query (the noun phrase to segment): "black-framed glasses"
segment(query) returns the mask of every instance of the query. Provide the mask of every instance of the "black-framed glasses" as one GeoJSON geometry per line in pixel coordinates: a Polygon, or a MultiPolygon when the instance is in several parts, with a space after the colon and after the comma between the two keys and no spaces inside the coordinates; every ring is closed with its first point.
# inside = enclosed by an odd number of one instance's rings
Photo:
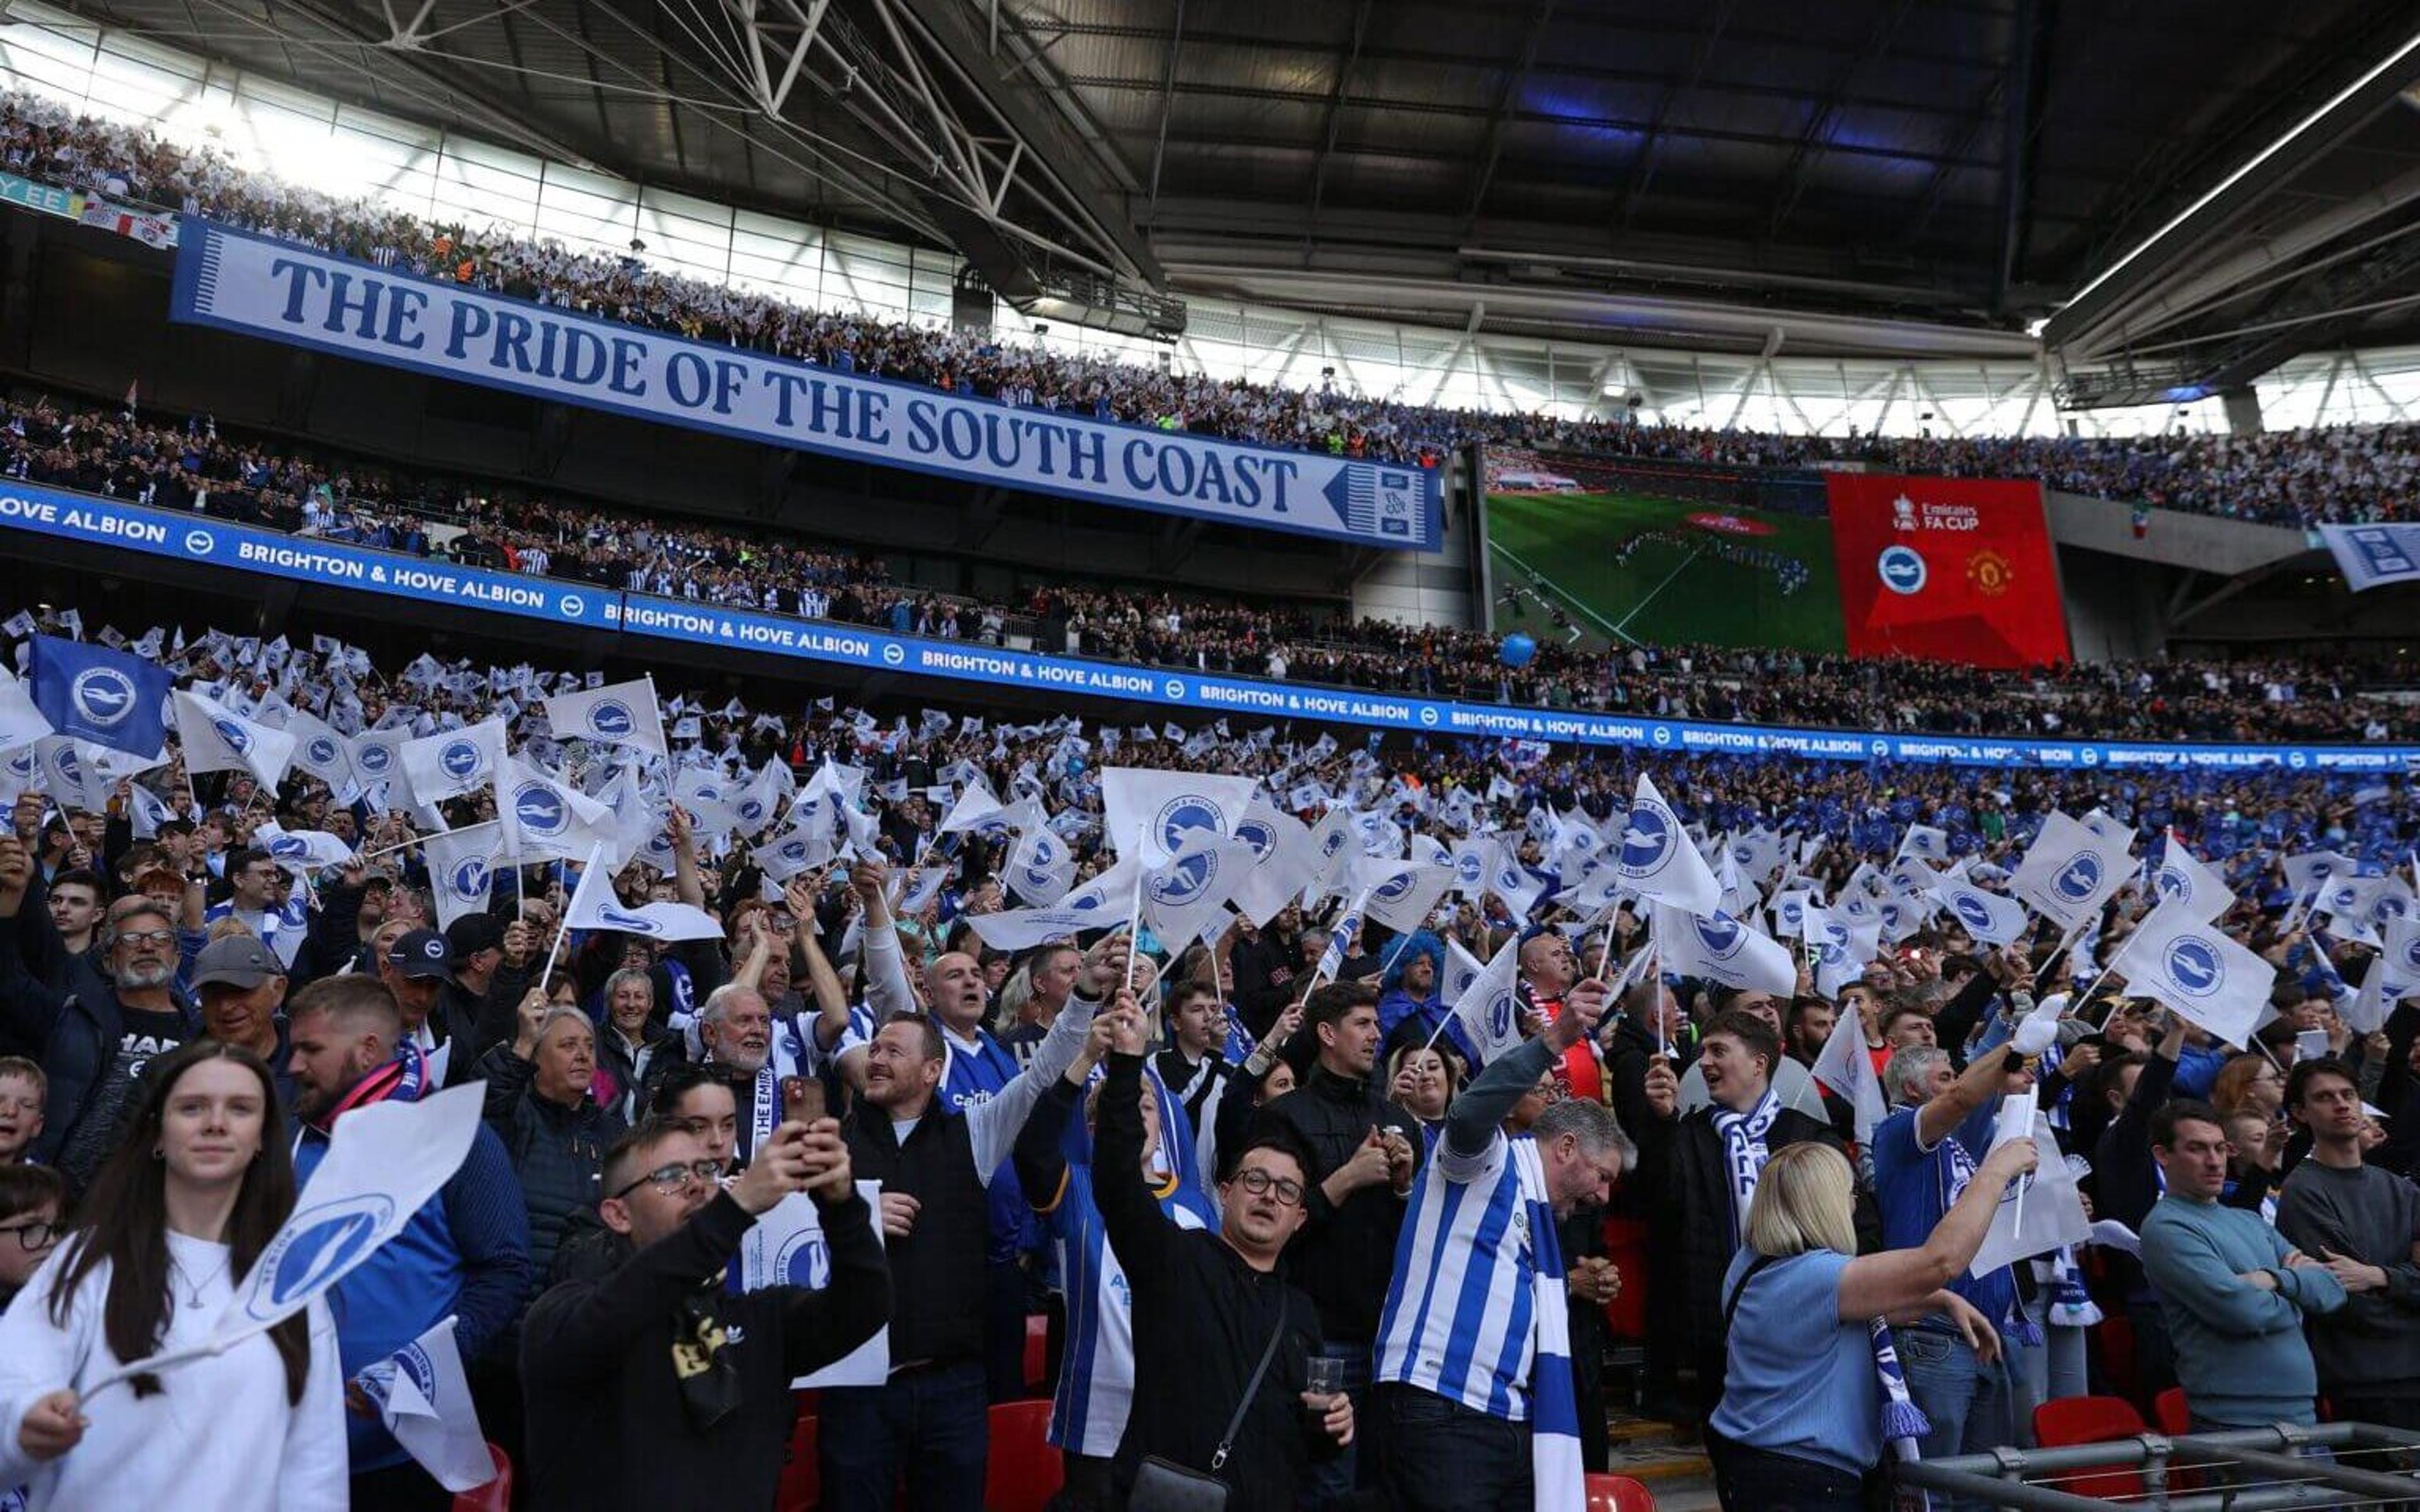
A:
{"type": "Polygon", "coordinates": [[[40,1251],[49,1247],[61,1231],[58,1227],[51,1222],[38,1220],[12,1228],[0,1229],[0,1233],[12,1233],[22,1249],[29,1253],[40,1251]]]}
{"type": "Polygon", "coordinates": [[[1292,1180],[1275,1177],[1265,1170],[1255,1167],[1240,1171],[1234,1179],[1235,1183],[1251,1196],[1273,1196],[1281,1206],[1295,1206],[1300,1204],[1304,1196],[1303,1184],[1292,1180]]]}
{"type": "Polygon", "coordinates": [[[653,1185],[659,1193],[670,1195],[680,1190],[692,1179],[711,1184],[720,1180],[723,1163],[715,1159],[702,1159],[694,1162],[668,1164],[646,1173],[610,1195],[613,1199],[622,1199],[642,1185],[653,1185]]]}

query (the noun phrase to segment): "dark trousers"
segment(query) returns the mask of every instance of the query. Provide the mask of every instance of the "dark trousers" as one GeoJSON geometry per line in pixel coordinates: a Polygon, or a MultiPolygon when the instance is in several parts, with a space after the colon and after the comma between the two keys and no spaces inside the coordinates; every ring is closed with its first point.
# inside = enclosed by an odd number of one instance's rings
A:
{"type": "Polygon", "coordinates": [[[1024,1380],[1027,1302],[1027,1280],[1024,1271],[1013,1261],[985,1265],[985,1346],[987,1396],[992,1404],[1021,1399],[1030,1395],[1024,1380]]]}
{"type": "Polygon", "coordinates": [[[1864,1512],[1864,1477],[1809,1460],[1730,1443],[1710,1432],[1705,1439],[1721,1506],[1728,1512],[1864,1512]]]}
{"type": "Polygon", "coordinates": [[[1115,1504],[1112,1458],[1063,1450],[1063,1485],[1047,1504],[1048,1512],[1109,1512],[1115,1504]]]}
{"type": "Polygon", "coordinates": [[[1388,1451],[1384,1468],[1387,1483],[1404,1512],[1529,1512],[1534,1504],[1530,1426],[1481,1413],[1429,1391],[1388,1381],[1373,1388],[1373,1404],[1386,1422],[1388,1451]]]}
{"type": "Polygon", "coordinates": [[[2328,1397],[2334,1419],[2339,1422],[2358,1422],[2420,1433],[2420,1397],[2401,1396],[2381,1397],[2352,1395],[2340,1392],[2323,1392],[2328,1397]]]}
{"type": "Polygon", "coordinates": [[[969,1363],[904,1371],[880,1387],[825,1389],[821,1397],[818,1444],[823,1512],[891,1512],[903,1471],[911,1512],[977,1512],[983,1504],[988,1446],[985,1373],[981,1363],[969,1363]]]}

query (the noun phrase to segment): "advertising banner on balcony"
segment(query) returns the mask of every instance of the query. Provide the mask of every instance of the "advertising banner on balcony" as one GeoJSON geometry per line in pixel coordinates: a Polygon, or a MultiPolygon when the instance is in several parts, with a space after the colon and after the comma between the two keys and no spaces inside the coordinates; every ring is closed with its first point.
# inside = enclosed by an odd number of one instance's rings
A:
{"type": "Polygon", "coordinates": [[[458,381],[792,448],[1040,493],[1394,549],[1435,550],[1440,535],[1439,484],[1435,471],[1266,447],[949,393],[582,316],[571,311],[400,272],[191,219],[180,225],[172,318],[458,381]]]}
{"type": "Polygon", "coordinates": [[[1857,656],[1901,656],[1997,668],[2065,664],[2071,656],[2055,561],[2040,487],[2036,482],[1834,473],[1826,481],[1846,649],[1857,656]]]}
{"type": "Polygon", "coordinates": [[[896,635],[837,622],[801,619],[402,555],[331,539],[300,537],[206,515],[170,511],[0,479],[0,548],[22,552],[29,536],[107,551],[113,573],[138,574],[137,557],[207,571],[225,591],[256,597],[269,579],[359,597],[357,610],[397,599],[506,618],[515,637],[544,644],[561,629],[605,634],[624,655],[645,658],[651,646],[706,648],[965,685],[974,693],[1013,687],[1093,700],[1102,717],[1142,705],[1214,717],[1290,720],[1445,737],[1491,737],[1750,758],[1769,756],[2049,769],[2187,768],[2219,770],[2275,766],[2316,773],[2420,774],[2420,747],[2381,744],[2354,747],[2124,743],[1766,726],[1477,702],[1044,655],[1017,648],[896,635]]]}

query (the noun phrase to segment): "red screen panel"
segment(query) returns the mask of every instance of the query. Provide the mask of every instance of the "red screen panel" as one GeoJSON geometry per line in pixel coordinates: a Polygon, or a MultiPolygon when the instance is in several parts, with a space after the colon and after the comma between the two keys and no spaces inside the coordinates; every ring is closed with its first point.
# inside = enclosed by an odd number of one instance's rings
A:
{"type": "Polygon", "coordinates": [[[2017,668],[2067,662],[2071,653],[2040,486],[2035,482],[1834,473],[1826,481],[1847,649],[1857,656],[1900,656],[1996,668],[2017,668]]]}

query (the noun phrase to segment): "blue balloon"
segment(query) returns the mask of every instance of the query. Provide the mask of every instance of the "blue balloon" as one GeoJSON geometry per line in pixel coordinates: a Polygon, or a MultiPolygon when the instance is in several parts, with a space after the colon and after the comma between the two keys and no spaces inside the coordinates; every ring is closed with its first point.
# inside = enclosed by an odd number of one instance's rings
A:
{"type": "Polygon", "coordinates": [[[1514,632],[1506,636],[1500,645],[1499,653],[1502,663],[1508,668],[1518,669],[1527,665],[1536,656],[1537,645],[1533,639],[1526,633],[1514,632]]]}

